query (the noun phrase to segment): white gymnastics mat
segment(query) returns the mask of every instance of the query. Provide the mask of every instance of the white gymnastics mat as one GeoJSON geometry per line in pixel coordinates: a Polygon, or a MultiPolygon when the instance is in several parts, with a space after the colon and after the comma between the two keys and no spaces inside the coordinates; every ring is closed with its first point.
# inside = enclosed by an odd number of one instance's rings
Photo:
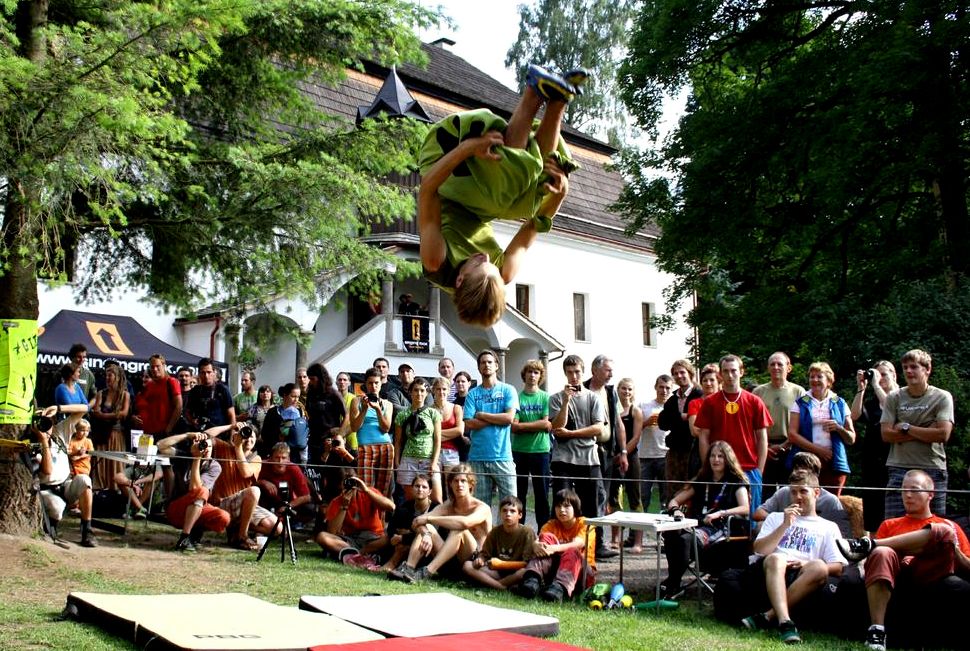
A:
{"type": "Polygon", "coordinates": [[[557,618],[533,614],[511,609],[494,607],[466,600],[448,593],[441,592],[379,596],[346,597],[302,596],[299,608],[331,615],[387,636],[400,637],[418,637],[486,631],[504,631],[539,637],[549,637],[559,633],[559,622],[557,618]]]}

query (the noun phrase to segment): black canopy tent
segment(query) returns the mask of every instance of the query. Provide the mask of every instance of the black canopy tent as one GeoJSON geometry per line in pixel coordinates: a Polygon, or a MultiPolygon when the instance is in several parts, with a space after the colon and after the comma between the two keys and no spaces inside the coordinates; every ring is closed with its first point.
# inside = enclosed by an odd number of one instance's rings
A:
{"type": "MultiPolygon", "coordinates": [[[[196,373],[199,356],[167,344],[150,333],[132,317],[65,310],[61,310],[42,327],[38,342],[38,398],[44,403],[49,402],[48,391],[43,385],[49,382],[48,376],[69,361],[68,352],[71,346],[79,342],[87,348],[88,356],[87,366],[101,379],[105,360],[116,358],[136,388],[140,383],[140,377],[147,368],[149,357],[158,353],[165,358],[169,373],[174,375],[179,367],[186,366],[196,373]]],[[[228,364],[214,360],[214,365],[224,379],[227,375],[228,364]]],[[[60,378],[54,378],[54,386],[60,378]]]]}

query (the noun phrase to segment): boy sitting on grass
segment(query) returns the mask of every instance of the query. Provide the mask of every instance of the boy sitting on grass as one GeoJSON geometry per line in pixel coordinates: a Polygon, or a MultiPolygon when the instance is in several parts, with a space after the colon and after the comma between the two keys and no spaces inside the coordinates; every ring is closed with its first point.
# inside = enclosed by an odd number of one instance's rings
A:
{"type": "Polygon", "coordinates": [[[536,534],[530,527],[522,525],[523,505],[518,497],[509,495],[503,498],[500,503],[501,526],[493,528],[486,537],[480,552],[463,563],[463,571],[471,578],[489,587],[499,590],[505,590],[518,584],[525,575],[526,562],[532,558],[536,534]]]}
{"type": "Polygon", "coordinates": [[[554,517],[543,526],[533,548],[534,556],[527,564],[524,577],[517,590],[518,594],[526,598],[535,598],[544,582],[547,587],[541,594],[543,601],[562,602],[565,597],[572,596],[583,569],[583,554],[585,550],[588,567],[586,575],[586,586],[580,586],[579,590],[593,584],[595,573],[595,529],[586,525],[584,517],[576,515],[582,512],[579,496],[572,489],[562,489],[555,494],[553,504],[554,517]]]}
{"type": "Polygon", "coordinates": [[[508,122],[486,109],[464,111],[447,116],[432,127],[418,156],[422,178],[417,201],[417,219],[420,238],[420,253],[426,279],[453,295],[459,319],[467,323],[487,327],[499,320],[505,308],[505,285],[514,278],[525,254],[540,232],[548,232],[568,189],[567,174],[578,168],[560,137],[560,125],[567,106],[588,76],[581,70],[569,71],[563,78],[536,66],[530,66],[520,101],[508,122]],[[526,220],[504,251],[495,239],[490,222],[495,219],[526,220]],[[537,128],[532,123],[544,103],[546,108],[537,128]]]}

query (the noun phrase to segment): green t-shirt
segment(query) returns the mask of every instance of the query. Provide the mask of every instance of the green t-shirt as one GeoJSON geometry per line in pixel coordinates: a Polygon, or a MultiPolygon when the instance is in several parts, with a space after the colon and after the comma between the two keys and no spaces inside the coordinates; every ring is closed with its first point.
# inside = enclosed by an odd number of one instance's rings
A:
{"type": "MultiPolygon", "coordinates": [[[[455,280],[461,264],[473,255],[481,252],[488,253],[491,262],[501,269],[504,260],[503,250],[496,240],[489,222],[494,219],[529,219],[535,217],[546,193],[543,155],[534,137],[530,136],[524,148],[499,146],[495,149],[501,156],[501,160],[493,161],[471,157],[462,162],[438,188],[441,204],[441,234],[446,246],[446,257],[440,268],[434,272],[424,271],[428,280],[448,292],[453,293],[455,280]]],[[[423,176],[441,159],[466,139],[477,137],[491,130],[504,132],[508,124],[504,119],[485,108],[451,114],[431,127],[417,159],[423,176]]],[[[556,150],[550,154],[567,174],[578,167],[561,137],[556,150]]],[[[551,229],[551,219],[537,220],[537,227],[542,233],[551,229]]]]}
{"type": "Polygon", "coordinates": [[[249,413],[252,407],[256,403],[258,396],[257,392],[250,395],[244,392],[241,392],[234,397],[234,406],[237,418],[244,413],[249,413]]]}
{"type": "MultiPolygon", "coordinates": [[[[518,423],[529,423],[549,418],[549,394],[541,389],[534,393],[527,393],[522,390],[519,394],[519,406],[516,416],[518,423]]],[[[546,453],[550,451],[550,434],[547,430],[540,432],[513,433],[511,443],[512,451],[526,453],[546,453]]]]}
{"type": "Polygon", "coordinates": [[[404,439],[402,457],[409,457],[419,459],[431,459],[434,447],[434,425],[441,422],[441,413],[431,407],[426,407],[419,410],[416,415],[416,422],[411,427],[408,422],[412,414],[412,410],[408,408],[401,411],[395,419],[395,425],[402,427],[402,438],[404,439]]]}

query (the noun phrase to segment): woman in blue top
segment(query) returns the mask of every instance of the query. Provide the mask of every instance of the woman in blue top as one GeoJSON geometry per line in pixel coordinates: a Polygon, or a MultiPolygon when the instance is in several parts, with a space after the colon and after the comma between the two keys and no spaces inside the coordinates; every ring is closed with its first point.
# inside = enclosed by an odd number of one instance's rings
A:
{"type": "Polygon", "coordinates": [[[788,438],[792,445],[787,462],[790,468],[792,458],[798,451],[803,450],[816,454],[822,462],[822,470],[819,477],[819,483],[836,495],[840,495],[850,470],[847,459],[846,445],[854,444],[856,436],[849,408],[846,401],[831,391],[835,374],[826,362],[815,362],[809,366],[809,393],[796,400],[790,411],[788,438]]]}
{"type": "Polygon", "coordinates": [[[358,452],[357,456],[358,468],[358,477],[368,485],[380,490],[385,496],[390,496],[393,465],[395,460],[394,447],[389,432],[391,428],[393,408],[389,400],[379,398],[381,383],[380,373],[375,367],[366,370],[364,386],[367,393],[351,402],[350,429],[357,432],[358,452]]]}
{"type": "Polygon", "coordinates": [[[78,381],[80,377],[80,373],[81,367],[73,363],[69,363],[62,366],[59,373],[62,383],[55,388],[54,396],[55,404],[59,406],[78,404],[89,405],[84,392],[78,381]]]}

